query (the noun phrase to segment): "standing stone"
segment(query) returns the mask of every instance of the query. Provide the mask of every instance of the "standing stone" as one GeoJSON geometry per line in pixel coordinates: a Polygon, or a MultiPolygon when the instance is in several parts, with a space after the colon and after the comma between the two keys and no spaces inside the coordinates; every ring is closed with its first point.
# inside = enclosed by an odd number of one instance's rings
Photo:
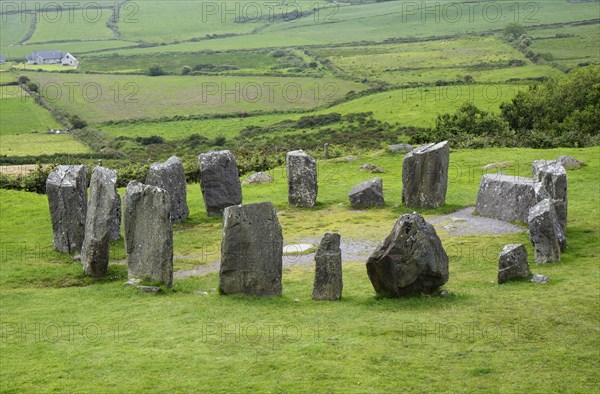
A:
{"type": "Polygon", "coordinates": [[[242,204],[242,190],[235,158],[233,154],[228,150],[214,151],[201,154],[198,158],[201,178],[200,184],[208,216],[222,216],[224,208],[234,205],[242,204]]]}
{"type": "Polygon", "coordinates": [[[537,160],[532,162],[532,178],[534,179],[538,179],[538,174],[540,170],[541,169],[549,165],[557,164],[556,163],[556,161],[552,160],[537,160]]]}
{"type": "Polygon", "coordinates": [[[528,219],[529,234],[530,240],[534,248],[534,258],[536,263],[542,264],[559,261],[561,256],[561,248],[560,244],[561,230],[555,211],[554,207],[550,199],[545,199],[531,208],[528,219]]]}
{"type": "Polygon", "coordinates": [[[313,207],[316,202],[318,192],[317,173],[317,169],[316,160],[301,150],[293,151],[287,153],[286,158],[288,185],[288,201],[290,205],[300,207],[313,207]]]}
{"type": "Polygon", "coordinates": [[[117,175],[115,171],[99,166],[94,168],[90,182],[90,199],[86,218],[85,235],[81,252],[81,261],[83,265],[84,272],[88,275],[96,277],[100,277],[105,275],[108,267],[111,233],[116,213],[116,201],[118,198],[116,185],[117,175]]]}
{"type": "Polygon", "coordinates": [[[447,140],[436,144],[429,144],[421,146],[411,151],[405,156],[403,161],[402,180],[403,184],[402,195],[402,201],[406,206],[424,208],[436,208],[444,205],[447,189],[448,182],[449,148],[447,140]]]}
{"type": "Polygon", "coordinates": [[[168,192],[171,199],[171,205],[170,220],[174,223],[179,223],[187,219],[189,215],[187,200],[186,180],[184,168],[181,159],[175,156],[173,156],[163,163],[152,163],[145,180],[146,184],[156,186],[168,192]]]}
{"type": "Polygon", "coordinates": [[[87,168],[82,165],[61,165],[49,175],[46,181],[46,192],[48,199],[54,237],[54,248],[58,251],[64,253],[76,253],[80,252],[85,234],[85,227],[87,208],[87,168]]]}
{"type": "Polygon", "coordinates": [[[120,235],[121,215],[122,217],[121,208],[121,198],[117,188],[116,190],[116,198],[114,202],[115,204],[113,212],[115,213],[111,221],[111,228],[110,241],[119,239],[120,235]]]}
{"type": "Polygon", "coordinates": [[[340,245],[340,234],[336,233],[326,233],[321,241],[319,248],[316,253],[315,258],[316,263],[314,284],[312,296],[312,300],[333,301],[341,299],[343,286],[342,273],[342,261],[340,245]]]}
{"type": "Polygon", "coordinates": [[[172,286],[173,280],[173,250],[172,227],[170,220],[170,197],[168,192],[155,186],[147,185],[134,181],[129,183],[123,200],[123,214],[125,247],[129,279],[137,278],[152,282],[159,282],[168,286],[172,286]]]}
{"type": "Polygon", "coordinates": [[[282,231],[273,204],[268,202],[233,206],[225,208],[224,215],[221,250],[221,261],[219,281],[219,287],[221,294],[241,294],[255,296],[280,296],[282,292],[282,270],[283,238],[282,231]]]}
{"type": "Polygon", "coordinates": [[[554,201],[557,217],[563,231],[564,233],[566,229],[567,215],[567,191],[568,187],[567,178],[567,173],[564,167],[558,163],[554,163],[540,168],[537,173],[537,180],[542,183],[544,187],[554,201]]]}
{"type": "Polygon", "coordinates": [[[513,278],[527,278],[531,275],[530,272],[527,257],[527,250],[523,244],[506,244],[499,255],[498,275],[498,284],[504,283],[513,278]]]}
{"type": "Polygon", "coordinates": [[[476,205],[476,211],[479,215],[506,221],[520,220],[526,223],[529,212],[529,209],[537,203],[540,194],[545,192],[538,187],[536,190],[536,183],[533,179],[515,176],[511,176],[502,174],[485,174],[482,178],[478,193],[476,205]]]}
{"type": "Polygon", "coordinates": [[[407,296],[424,293],[429,294],[434,293],[439,287],[447,282],[449,277],[448,266],[448,257],[433,226],[425,221],[421,215],[414,213],[402,215],[396,223],[392,231],[381,245],[372,253],[367,262],[367,271],[372,284],[375,290],[379,295],[393,297],[407,296]]]}
{"type": "Polygon", "coordinates": [[[380,178],[375,178],[363,182],[353,187],[348,196],[352,207],[358,209],[376,207],[383,207],[385,204],[383,192],[382,179],[380,178]]]}

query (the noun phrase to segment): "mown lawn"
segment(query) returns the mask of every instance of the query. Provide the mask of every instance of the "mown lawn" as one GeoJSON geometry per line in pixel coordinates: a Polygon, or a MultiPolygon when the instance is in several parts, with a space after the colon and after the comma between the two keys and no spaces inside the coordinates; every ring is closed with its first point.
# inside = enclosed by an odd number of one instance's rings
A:
{"type": "MultiPolygon", "coordinates": [[[[218,274],[176,280],[174,289],[156,297],[124,286],[126,267],[112,264],[109,277],[99,282],[82,277],[80,265],[69,257],[50,251],[52,239],[46,196],[0,190],[2,257],[0,268],[0,298],[2,337],[0,344],[0,376],[3,392],[59,391],[64,392],[224,391],[409,392],[437,391],[526,392],[594,392],[600,383],[599,326],[599,269],[600,199],[598,176],[600,151],[597,147],[586,149],[531,150],[527,149],[495,149],[456,151],[451,154],[450,182],[446,208],[423,211],[429,217],[474,203],[483,165],[493,161],[515,161],[509,174],[528,175],[532,161],[569,154],[587,162],[589,166],[569,172],[569,248],[560,263],[532,267],[532,272],[550,275],[551,282],[543,286],[521,280],[500,286],[496,284],[497,254],[506,242],[526,243],[532,260],[532,250],[524,233],[490,237],[453,237],[440,230],[441,239],[450,257],[449,297],[388,300],[375,298],[363,262],[344,262],[344,291],[342,302],[313,302],[310,298],[314,269],[308,265],[285,270],[282,298],[263,299],[217,295],[218,274]]],[[[283,168],[274,170],[275,184],[244,188],[244,202],[274,201],[287,241],[320,236],[327,231],[338,231],[346,238],[382,240],[400,213],[412,211],[400,205],[402,156],[374,153],[354,162],[338,161],[320,162],[319,206],[308,210],[287,208],[283,168]],[[348,206],[346,194],[351,186],[370,175],[355,171],[366,161],[383,166],[386,208],[356,212],[348,206]]],[[[175,256],[198,254],[207,262],[219,257],[220,219],[205,217],[198,184],[188,185],[191,218],[175,229],[175,256]]],[[[113,257],[122,258],[121,241],[114,245],[113,257]]],[[[189,268],[184,258],[175,260],[175,269],[189,268]]]]}

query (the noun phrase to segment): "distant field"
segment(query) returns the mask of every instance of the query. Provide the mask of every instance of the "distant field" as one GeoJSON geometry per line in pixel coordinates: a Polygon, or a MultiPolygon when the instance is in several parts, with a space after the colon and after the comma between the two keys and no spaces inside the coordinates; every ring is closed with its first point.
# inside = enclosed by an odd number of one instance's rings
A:
{"type": "Polygon", "coordinates": [[[581,63],[600,62],[600,51],[599,47],[600,27],[600,23],[597,24],[582,26],[560,28],[549,30],[535,30],[530,33],[534,37],[531,49],[537,53],[548,53],[552,55],[554,61],[562,65],[569,67],[573,67],[581,63]]]}
{"type": "Polygon", "coordinates": [[[15,156],[26,156],[49,155],[60,153],[70,154],[85,153],[91,152],[89,148],[73,138],[73,136],[66,134],[56,135],[50,134],[40,133],[38,134],[0,135],[0,155],[15,156]]]}
{"type": "Polygon", "coordinates": [[[99,41],[74,41],[57,43],[41,44],[30,44],[12,47],[3,49],[2,53],[8,58],[15,58],[24,59],[26,55],[30,54],[34,51],[48,51],[57,50],[70,53],[79,58],[80,54],[108,49],[119,48],[138,45],[135,43],[117,40],[103,40],[99,41]]]}
{"type": "Polygon", "coordinates": [[[91,122],[101,122],[111,120],[146,118],[155,118],[166,116],[197,114],[284,110],[304,110],[319,107],[342,97],[351,90],[358,91],[364,89],[364,85],[349,81],[331,78],[284,78],[272,77],[166,76],[162,77],[72,74],[28,73],[29,77],[40,84],[40,91],[51,104],[72,114],[77,114],[91,122]],[[69,86],[74,86],[72,96],[69,86]]]}
{"type": "Polygon", "coordinates": [[[9,46],[21,41],[26,35],[30,27],[31,17],[30,15],[0,15],[0,51],[3,55],[8,56],[9,46]]]}
{"type": "Polygon", "coordinates": [[[92,39],[97,40],[114,38],[113,32],[105,25],[113,13],[109,10],[105,9],[95,9],[91,8],[85,11],[73,11],[71,16],[68,11],[64,11],[56,16],[50,12],[44,13],[38,19],[35,31],[28,44],[53,41],[67,41],[77,39],[92,39]]]}
{"type": "Polygon", "coordinates": [[[0,136],[11,135],[27,133],[33,131],[39,131],[43,132],[52,129],[56,129],[60,128],[60,124],[53,119],[49,112],[35,104],[32,99],[17,86],[10,86],[6,87],[0,87],[0,105],[2,109],[0,119],[0,136]]]}

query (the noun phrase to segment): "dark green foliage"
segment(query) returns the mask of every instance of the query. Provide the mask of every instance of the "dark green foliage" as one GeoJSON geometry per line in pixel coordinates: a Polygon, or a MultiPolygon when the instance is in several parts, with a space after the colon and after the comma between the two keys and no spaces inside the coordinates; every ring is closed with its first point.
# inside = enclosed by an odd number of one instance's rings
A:
{"type": "Polygon", "coordinates": [[[137,142],[144,146],[149,145],[156,144],[160,144],[164,143],[164,138],[160,136],[154,135],[147,137],[136,137],[135,140],[137,142]]]}
{"type": "Polygon", "coordinates": [[[5,189],[21,190],[43,194],[45,193],[45,186],[47,177],[56,167],[56,165],[52,165],[42,166],[39,162],[35,170],[25,174],[9,175],[4,174],[0,175],[0,188],[5,189]]]}
{"type": "Polygon", "coordinates": [[[150,66],[147,72],[147,75],[152,76],[159,76],[164,75],[166,74],[162,67],[158,65],[152,65],[154,66],[150,66]]]}
{"type": "Polygon", "coordinates": [[[70,122],[72,128],[75,129],[82,129],[86,127],[87,126],[87,122],[76,115],[73,115],[69,117],[69,124],[70,122]]]}

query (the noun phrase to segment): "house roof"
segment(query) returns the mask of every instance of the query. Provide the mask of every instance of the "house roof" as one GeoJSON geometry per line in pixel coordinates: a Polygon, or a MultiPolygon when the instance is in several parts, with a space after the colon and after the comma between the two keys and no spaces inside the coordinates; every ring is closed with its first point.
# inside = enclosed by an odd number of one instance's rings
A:
{"type": "Polygon", "coordinates": [[[33,60],[39,57],[41,57],[44,59],[61,59],[67,54],[60,51],[34,51],[34,52],[26,57],[28,61],[29,60],[33,60]]]}

